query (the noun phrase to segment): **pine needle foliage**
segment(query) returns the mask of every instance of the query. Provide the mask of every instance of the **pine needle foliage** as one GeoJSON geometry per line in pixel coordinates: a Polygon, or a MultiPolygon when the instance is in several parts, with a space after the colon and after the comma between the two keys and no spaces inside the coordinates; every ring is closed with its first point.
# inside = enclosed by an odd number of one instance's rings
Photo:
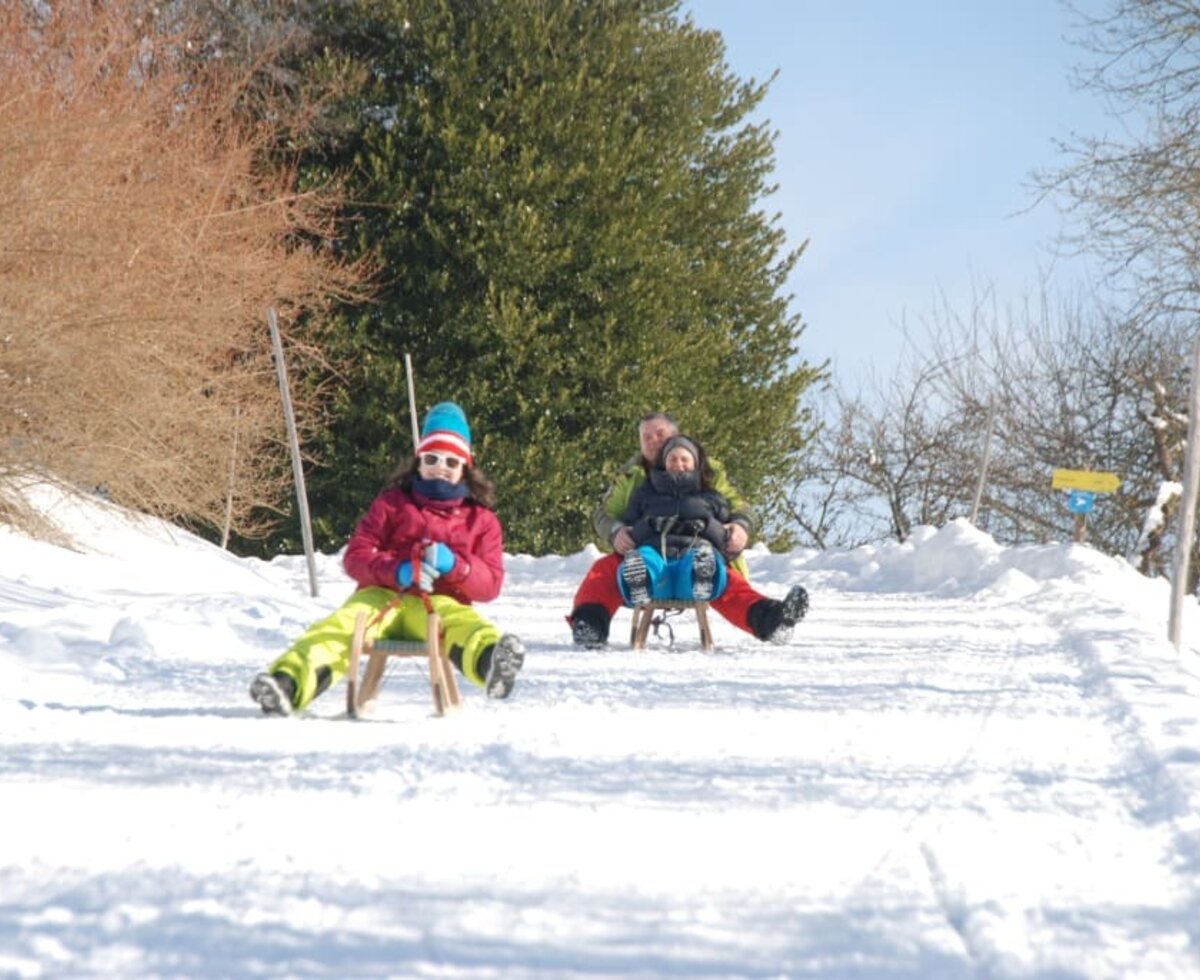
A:
{"type": "Polygon", "coordinates": [[[342,84],[356,72],[362,81],[325,121],[326,140],[309,148],[308,173],[317,182],[336,170],[350,173],[354,228],[350,257],[368,256],[383,273],[375,303],[347,310],[334,342],[334,360],[353,362],[316,453],[326,464],[308,483],[321,545],[339,544],[397,459],[412,450],[403,357],[411,351],[416,369],[419,412],[440,399],[458,400],[472,421],[478,461],[496,481],[509,549],[537,553],[577,549],[590,538],[589,515],[614,466],[635,451],[637,418],[648,410],[669,410],[727,464],[746,492],[762,496],[773,475],[787,470],[811,433],[799,396],[821,374],[800,358],[801,323],[788,309],[785,280],[799,256],[762,204],[772,191],[773,133],[753,116],[767,85],[735,78],[726,65],[720,34],[697,29],[673,0],[365,0],[328,6],[316,31],[323,54],[304,69],[323,84],[342,84]]]}

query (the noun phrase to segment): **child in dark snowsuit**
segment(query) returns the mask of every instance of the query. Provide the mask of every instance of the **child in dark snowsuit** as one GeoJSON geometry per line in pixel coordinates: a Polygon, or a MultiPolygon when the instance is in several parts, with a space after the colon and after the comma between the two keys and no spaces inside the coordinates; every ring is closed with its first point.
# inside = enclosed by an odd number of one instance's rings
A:
{"type": "Polygon", "coordinates": [[[637,546],[626,554],[618,571],[618,584],[625,602],[632,606],[654,600],[706,601],[720,597],[727,584],[726,565],[722,553],[727,541],[726,523],[730,521],[732,509],[727,499],[711,487],[711,473],[704,451],[695,440],[679,434],[665,441],[655,466],[649,471],[648,479],[634,490],[622,519],[637,546]]]}

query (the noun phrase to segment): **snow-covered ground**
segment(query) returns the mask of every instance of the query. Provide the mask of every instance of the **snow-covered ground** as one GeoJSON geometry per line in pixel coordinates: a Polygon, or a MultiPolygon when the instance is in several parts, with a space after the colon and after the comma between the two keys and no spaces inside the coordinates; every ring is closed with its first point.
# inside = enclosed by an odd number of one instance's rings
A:
{"type": "MultiPolygon", "coordinates": [[[[264,718],[245,693],[251,676],[351,590],[335,556],[320,557],[321,597],[311,598],[303,557],[266,563],[236,558],[168,526],[42,489],[37,499],[80,543],[76,552],[0,532],[0,977],[368,977],[1200,977],[1200,671],[1200,619],[1190,602],[1182,656],[1166,642],[1167,587],[1081,545],[1003,548],[965,522],[920,530],[909,543],[837,552],[751,555],[754,582],[775,597],[799,580],[810,589],[813,610],[786,647],[763,646],[714,617],[717,653],[702,654],[690,613],[645,653],[573,650],[563,616],[594,551],[563,557],[510,556],[504,593],[485,612],[528,642],[527,665],[509,702],[490,702],[468,684],[458,716],[434,719],[422,673],[410,662],[389,673],[374,720],[347,721],[340,684],[302,718],[264,718]]],[[[619,614],[613,633],[624,641],[630,617],[619,614]]]]}

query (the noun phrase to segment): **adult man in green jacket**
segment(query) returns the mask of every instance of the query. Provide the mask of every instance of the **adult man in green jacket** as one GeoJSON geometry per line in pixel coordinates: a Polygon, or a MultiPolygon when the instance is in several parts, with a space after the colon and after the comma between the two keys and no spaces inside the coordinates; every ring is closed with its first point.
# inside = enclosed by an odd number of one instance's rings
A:
{"type": "MultiPolygon", "coordinates": [[[[602,646],[607,640],[612,617],[623,602],[617,582],[622,556],[636,545],[621,520],[634,489],[647,478],[648,471],[656,462],[663,443],[680,432],[677,423],[666,413],[656,412],[643,417],[638,424],[640,452],[623,466],[618,476],[601,499],[592,520],[600,546],[613,551],[593,563],[576,594],[570,620],[575,644],[587,647],[602,646]]],[[[717,461],[709,459],[714,475],[714,488],[728,500],[734,512],[726,526],[727,538],[724,554],[730,563],[727,590],[711,603],[714,609],[735,625],[766,641],[784,642],[808,608],[807,593],[801,585],[793,586],[784,600],[772,600],[753,588],[748,581],[748,570],[743,554],[753,529],[753,514],[743,497],[729,479],[723,466],[717,461]]]]}

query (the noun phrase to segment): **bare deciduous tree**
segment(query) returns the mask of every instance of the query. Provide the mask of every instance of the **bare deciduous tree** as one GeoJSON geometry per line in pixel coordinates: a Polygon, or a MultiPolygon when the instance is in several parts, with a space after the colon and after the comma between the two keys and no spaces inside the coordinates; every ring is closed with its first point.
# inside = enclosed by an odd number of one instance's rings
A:
{"type": "Polygon", "coordinates": [[[906,536],[915,523],[940,524],[969,514],[982,462],[989,400],[995,398],[996,414],[992,461],[983,490],[981,524],[1000,541],[1019,543],[1069,539],[1075,519],[1065,506],[1065,493],[1050,487],[1054,469],[1115,471],[1123,483],[1118,493],[1102,497],[1088,520],[1088,540],[1109,553],[1126,555],[1148,574],[1162,574],[1171,544],[1169,518],[1177,502],[1171,492],[1181,473],[1191,324],[1161,320],[1153,331],[1104,311],[1097,303],[1050,302],[1044,289],[1037,304],[999,311],[987,293],[963,316],[944,305],[925,325],[925,336],[910,346],[907,363],[867,398],[838,395],[828,412],[820,443],[792,501],[792,515],[813,544],[906,536]],[[820,502],[834,492],[843,494],[837,508],[820,502]]]}
{"type": "Polygon", "coordinates": [[[357,290],[364,270],[340,265],[330,248],[335,198],[330,190],[299,193],[293,172],[272,162],[273,129],[237,110],[244,72],[187,60],[187,33],[166,35],[153,29],[151,4],[103,2],[44,5],[9,4],[0,8],[0,361],[0,474],[37,471],[105,491],[116,501],[143,511],[220,528],[227,510],[230,471],[238,475],[231,510],[238,533],[253,534],[265,510],[282,505],[290,491],[282,419],[264,314],[272,304],[291,325],[306,314],[307,330],[291,333],[291,356],[318,357],[316,325],[329,301],[357,290]]]}
{"type": "Polygon", "coordinates": [[[1148,327],[1160,317],[1200,311],[1200,85],[1200,3],[1195,0],[1112,0],[1106,13],[1097,15],[1094,7],[1073,6],[1084,30],[1079,43],[1091,60],[1077,72],[1079,84],[1104,98],[1111,108],[1116,135],[1077,135],[1061,144],[1070,162],[1059,171],[1038,175],[1039,183],[1083,223],[1074,244],[1107,260],[1110,272],[1133,275],[1136,306],[1130,315],[1148,327]]]}
{"type": "Polygon", "coordinates": [[[965,513],[962,502],[971,500],[981,421],[945,397],[943,377],[949,366],[912,349],[886,383],[874,383],[867,391],[852,395],[835,388],[820,411],[824,420],[819,438],[799,470],[787,506],[805,541],[819,547],[850,546],[887,537],[904,540],[916,525],[937,525],[965,513]]]}
{"type": "MultiPolygon", "coordinates": [[[[905,375],[868,410],[855,402],[843,407],[842,424],[827,425],[826,432],[843,436],[826,454],[838,476],[872,487],[873,505],[892,514],[892,534],[903,534],[905,516],[921,511],[899,493],[899,476],[979,458],[969,450],[966,433],[980,430],[989,397],[998,405],[994,460],[984,493],[986,527],[1002,541],[1034,541],[1069,537],[1072,522],[1061,493],[1049,490],[1051,472],[1057,468],[1115,471],[1123,481],[1120,493],[1103,497],[1088,520],[1089,539],[1104,550],[1129,556],[1147,575],[1164,573],[1186,423],[1188,353],[1200,310],[1200,0],[1113,0],[1102,15],[1091,5],[1076,7],[1093,64],[1079,73],[1082,84],[1109,100],[1116,135],[1076,135],[1061,145],[1071,162],[1056,173],[1038,175],[1039,185],[1082,222],[1073,244],[1105,259],[1111,279],[1131,285],[1128,303],[1100,302],[1049,304],[1044,290],[1038,306],[999,312],[983,301],[962,316],[946,308],[936,312],[917,372],[905,375]],[[882,457],[895,481],[861,482],[882,457]],[[943,441],[959,447],[960,458],[935,465],[943,441]]],[[[966,512],[967,486],[948,469],[941,477],[945,497],[966,512]]],[[[936,479],[917,480],[939,500],[936,479]]]]}

